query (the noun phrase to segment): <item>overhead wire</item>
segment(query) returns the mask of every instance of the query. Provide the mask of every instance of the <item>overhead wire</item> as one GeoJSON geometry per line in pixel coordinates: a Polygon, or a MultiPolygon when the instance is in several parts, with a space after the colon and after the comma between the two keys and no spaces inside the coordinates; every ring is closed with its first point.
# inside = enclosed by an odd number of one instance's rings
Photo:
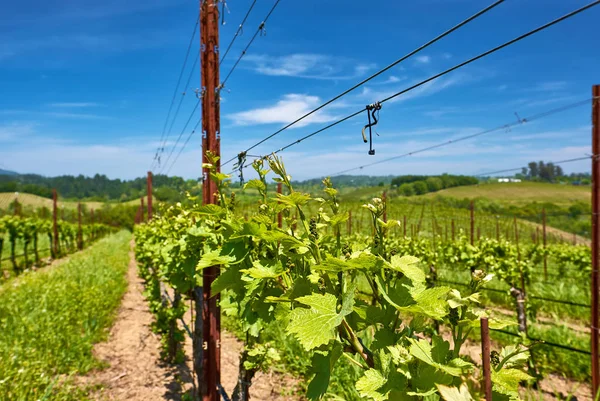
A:
{"type": "MultiPolygon", "coordinates": [[[[371,75],[312,110],[271,134],[261,140],[248,148],[243,152],[247,152],[258,146],[277,135],[325,107],[351,92],[409,58],[445,37],[502,3],[505,0],[499,0],[476,13],[453,27],[440,34],[434,38],[393,62],[384,68],[371,75]]],[[[226,165],[237,158],[237,155],[221,165],[226,165]]]]}
{"type": "Polygon", "coordinates": [[[272,7],[269,12],[259,25],[257,30],[240,55],[222,82],[220,86],[221,88],[225,86],[226,83],[232,74],[235,70],[242,59],[246,54],[248,50],[258,35],[259,33],[263,32],[266,23],[273,12],[280,2],[282,0],[277,0],[272,7]]]}
{"type": "MultiPolygon", "coordinates": [[[[526,168],[526,165],[521,167],[494,171],[480,174],[474,175],[475,177],[488,176],[495,174],[497,174],[509,172],[520,171],[524,168],[526,168]]],[[[585,157],[581,157],[564,160],[546,162],[546,164],[550,164],[558,165],[573,162],[585,160],[588,160],[592,158],[592,156],[583,156],[585,157]]]]}
{"type": "Polygon", "coordinates": [[[168,169],[165,174],[168,175],[170,172],[172,168],[176,163],[181,155],[183,151],[188,144],[190,140],[195,133],[202,120],[200,119],[196,124],[193,129],[188,136],[186,140],[180,149],[178,153],[173,161],[171,165],[168,169]]]}
{"type": "Polygon", "coordinates": [[[171,133],[173,127],[181,108],[182,104],[187,92],[187,89],[189,89],[189,85],[191,81],[191,79],[195,72],[195,68],[200,58],[200,53],[195,59],[187,79],[186,84],[180,98],[176,111],[172,120],[168,131],[165,140],[165,144],[166,144],[171,133]]]}
{"type": "Polygon", "coordinates": [[[196,18],[195,24],[192,35],[191,35],[186,54],[177,82],[173,92],[172,98],[167,115],[164,123],[162,132],[161,137],[159,141],[159,146],[156,151],[153,161],[151,165],[150,170],[152,170],[156,163],[159,158],[159,154],[164,150],[164,146],[166,142],[165,136],[166,130],[175,101],[177,92],[180,85],[183,74],[185,70],[193,42],[196,35],[199,24],[199,18],[196,18]]]}
{"type": "Polygon", "coordinates": [[[529,122],[537,120],[577,107],[584,105],[590,102],[590,98],[585,100],[576,102],[527,117],[514,122],[501,125],[491,129],[486,130],[476,133],[463,136],[455,139],[451,139],[440,143],[415,150],[359,166],[343,170],[331,175],[332,176],[340,175],[352,171],[365,168],[414,155],[453,144],[459,142],[499,131],[505,131],[514,127],[523,125],[529,122]]]}
{"type": "Polygon", "coordinates": [[[161,170],[159,174],[162,174],[169,162],[174,151],[182,137],[188,126],[195,113],[198,109],[201,101],[199,98],[195,106],[187,120],[178,137],[169,154],[164,166],[161,170]]]}
{"type": "Polygon", "coordinates": [[[243,30],[243,27],[246,21],[255,5],[257,1],[258,0],[253,0],[253,1],[248,10],[246,14],[229,44],[224,54],[221,58],[219,64],[220,65],[222,64],[224,60],[227,56],[234,43],[243,30]]]}
{"type": "MultiPolygon", "coordinates": [[[[389,96],[377,103],[384,103],[436,79],[494,53],[526,38],[576,15],[594,6],[600,4],[600,0],[597,0],[579,8],[543,25],[491,49],[430,77],[389,96]]],[[[322,128],[298,139],[271,153],[276,154],[320,133],[339,124],[365,112],[368,109],[364,108],[353,113],[322,128]]],[[[250,164],[246,164],[243,168],[247,167],[250,164]]]]}

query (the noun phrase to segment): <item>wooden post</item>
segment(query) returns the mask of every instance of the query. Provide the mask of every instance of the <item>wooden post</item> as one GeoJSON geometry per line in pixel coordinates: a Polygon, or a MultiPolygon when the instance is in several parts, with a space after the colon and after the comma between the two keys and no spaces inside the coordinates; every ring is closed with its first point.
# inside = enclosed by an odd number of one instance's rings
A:
{"type": "Polygon", "coordinates": [[[82,216],[81,213],[81,204],[82,203],[78,202],[78,235],[77,233],[78,239],[78,249],[81,250],[83,249],[83,235],[81,223],[82,216]]]}
{"type": "MultiPolygon", "coordinates": [[[[546,211],[544,207],[543,212],[543,233],[542,231],[543,245],[544,251],[545,251],[546,251],[547,243],[547,238],[546,221],[547,217],[546,216],[546,211]]],[[[543,261],[544,269],[544,278],[547,282],[547,257],[546,252],[545,252],[544,253],[543,261]]]]}
{"type": "MultiPolygon", "coordinates": [[[[216,2],[210,1],[200,1],[200,46],[201,86],[204,90],[201,98],[202,106],[202,165],[209,163],[208,152],[220,158],[220,95],[221,85],[219,75],[219,9],[216,2]]],[[[219,296],[211,296],[211,284],[220,274],[218,266],[211,266],[203,270],[202,305],[202,321],[203,350],[194,350],[194,355],[201,355],[202,361],[202,371],[196,371],[199,382],[200,393],[204,401],[218,401],[220,396],[216,386],[221,383],[220,374],[220,319],[219,296]]],[[[217,183],[211,179],[209,167],[203,167],[203,204],[215,204],[215,196],[218,192],[217,183]]],[[[220,173],[220,162],[216,161],[216,170],[220,173]]]]}
{"type": "Polygon", "coordinates": [[[489,327],[488,318],[481,318],[481,333],[482,351],[483,373],[483,379],[482,388],[484,389],[485,399],[487,401],[492,401],[492,390],[490,354],[491,354],[490,350],[491,346],[490,344],[489,327]]]}
{"type": "Polygon", "coordinates": [[[353,211],[349,210],[347,229],[348,235],[351,235],[352,233],[352,212],[353,211]]]}
{"type": "Polygon", "coordinates": [[[387,191],[385,191],[382,193],[383,211],[383,221],[386,222],[387,222],[387,191]]]}
{"type": "Polygon", "coordinates": [[[499,216],[496,216],[496,240],[499,241],[500,239],[500,233],[499,220],[499,216]]]}
{"type": "MultiPolygon", "coordinates": [[[[280,212],[278,212],[277,218],[278,228],[282,229],[282,213],[280,212]]],[[[282,184],[280,181],[277,185],[277,192],[278,194],[282,194],[282,184]]]]}
{"type": "Polygon", "coordinates": [[[475,224],[474,213],[474,202],[475,201],[471,200],[470,205],[470,244],[473,245],[474,243],[474,228],[475,224]]]}
{"type": "Polygon", "coordinates": [[[91,225],[92,225],[91,230],[91,236],[92,242],[95,238],[95,236],[94,223],[95,223],[94,218],[94,209],[91,209],[90,213],[91,225]]]}
{"type": "Polygon", "coordinates": [[[59,241],[58,237],[57,216],[58,212],[57,207],[57,193],[56,189],[52,189],[53,201],[53,241],[52,245],[53,251],[53,258],[56,259],[59,257],[59,241]]]}
{"type": "Polygon", "coordinates": [[[455,240],[455,223],[454,219],[452,219],[451,224],[451,237],[453,243],[455,240]]]}
{"type": "Polygon", "coordinates": [[[516,216],[514,216],[514,226],[515,240],[517,251],[518,257],[520,261],[519,239],[519,237],[518,226],[516,216]]]}
{"type": "Polygon", "coordinates": [[[600,206],[600,99],[600,85],[593,86],[592,113],[592,211],[591,221],[592,239],[591,243],[592,259],[591,282],[591,357],[592,391],[593,389],[592,399],[596,399],[600,385],[599,337],[599,319],[600,301],[599,297],[600,267],[599,258],[600,224],[599,220],[600,206]]]}
{"type": "Polygon", "coordinates": [[[153,176],[151,171],[148,171],[147,176],[147,198],[148,200],[147,202],[148,212],[147,214],[149,222],[152,218],[153,213],[152,206],[152,180],[153,176]]]}

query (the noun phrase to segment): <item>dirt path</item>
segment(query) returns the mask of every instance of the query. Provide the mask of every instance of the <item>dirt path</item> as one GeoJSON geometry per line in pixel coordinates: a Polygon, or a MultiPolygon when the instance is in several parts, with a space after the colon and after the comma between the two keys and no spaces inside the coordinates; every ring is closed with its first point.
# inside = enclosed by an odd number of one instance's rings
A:
{"type": "MultiPolygon", "coordinates": [[[[573,234],[547,225],[546,230],[547,230],[547,234],[551,234],[557,237],[562,239],[564,241],[569,243],[573,243],[574,238],[573,234]]],[[[577,244],[583,244],[591,247],[591,240],[587,238],[576,235],[575,240],[577,244]]],[[[541,224],[525,220],[520,220],[520,222],[527,224],[534,228],[540,228],[540,234],[543,227],[543,225],[541,224]]]]}
{"type": "MultiPolygon", "coordinates": [[[[159,358],[160,340],[151,330],[152,317],[142,293],[144,288],[142,280],[137,276],[137,267],[132,250],[127,277],[129,285],[125,294],[114,325],[111,329],[108,341],[95,345],[94,352],[97,358],[107,363],[108,368],[93,373],[81,379],[82,385],[96,386],[100,388],[92,394],[92,399],[100,401],[126,401],[169,400],[180,401],[184,393],[192,391],[191,361],[188,359],[191,354],[191,340],[186,336],[185,352],[187,360],[184,364],[173,366],[162,363],[159,358]]],[[[251,388],[252,399],[257,400],[274,401],[300,399],[282,394],[287,390],[296,388],[296,381],[289,377],[277,374],[258,374],[251,388]]],[[[238,358],[242,344],[229,333],[224,332],[222,340],[222,381],[227,393],[231,394],[237,380],[238,358]]],[[[188,310],[187,321],[191,316],[188,310]]]]}

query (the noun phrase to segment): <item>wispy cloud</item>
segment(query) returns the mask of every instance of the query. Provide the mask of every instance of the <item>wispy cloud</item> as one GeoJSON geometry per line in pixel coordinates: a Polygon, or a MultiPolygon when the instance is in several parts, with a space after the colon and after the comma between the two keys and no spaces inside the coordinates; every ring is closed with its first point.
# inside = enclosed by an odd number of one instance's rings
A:
{"type": "Polygon", "coordinates": [[[49,103],[48,105],[49,107],[62,108],[83,108],[96,107],[101,106],[100,104],[92,102],[59,102],[55,103],[49,103]]]}
{"type": "Polygon", "coordinates": [[[126,1],[118,0],[107,0],[100,2],[93,0],[79,0],[75,2],[70,1],[54,2],[52,6],[40,12],[39,7],[32,7],[30,2],[14,2],[11,6],[11,18],[3,18],[0,22],[0,26],[11,26],[30,23],[41,23],[45,24],[52,23],[61,23],[67,20],[98,19],[145,12],[165,8],[178,6],[187,1],[183,0],[130,0],[126,1]]]}
{"type": "Polygon", "coordinates": [[[422,55],[424,56],[419,56],[415,57],[415,61],[419,64],[429,64],[431,61],[431,57],[426,55],[422,55]]]}
{"type": "Polygon", "coordinates": [[[564,81],[549,81],[545,82],[542,82],[537,84],[529,90],[532,90],[530,91],[545,92],[549,92],[565,90],[568,86],[568,82],[564,81]]]}
{"type": "MultiPolygon", "coordinates": [[[[412,90],[390,100],[390,102],[406,101],[407,100],[431,95],[462,83],[466,81],[465,77],[461,75],[456,75],[449,78],[439,78],[424,84],[412,90]]],[[[377,90],[365,85],[362,91],[361,96],[371,102],[379,101],[392,95],[400,91],[396,88],[387,90],[377,90]]],[[[421,81],[419,80],[415,80],[405,85],[405,87],[409,87],[421,81]]]]}
{"type": "Polygon", "coordinates": [[[375,64],[369,63],[359,63],[353,60],[318,54],[299,53],[283,56],[249,55],[244,58],[246,62],[251,64],[251,69],[260,74],[272,76],[279,76],[318,79],[335,80],[353,79],[364,75],[369,71],[375,68],[375,64]]]}
{"type": "Polygon", "coordinates": [[[88,120],[105,119],[109,119],[110,117],[95,114],[83,113],[58,112],[45,112],[41,114],[51,117],[59,118],[76,119],[84,119],[88,120]]]}
{"type": "Polygon", "coordinates": [[[5,142],[17,140],[23,140],[34,132],[34,129],[36,124],[32,123],[13,122],[8,124],[0,125],[0,142],[5,142]]]}
{"type": "MultiPolygon", "coordinates": [[[[289,123],[300,117],[316,107],[321,103],[320,97],[300,94],[287,94],[274,105],[261,108],[256,108],[241,112],[231,114],[227,116],[230,119],[237,125],[252,125],[282,123],[289,123]]],[[[337,119],[337,116],[329,114],[326,112],[320,111],[308,117],[294,126],[299,127],[312,123],[318,123],[329,122],[337,119]]]]}
{"type": "Polygon", "coordinates": [[[55,52],[66,52],[73,55],[75,51],[99,53],[115,53],[142,50],[160,47],[170,42],[174,37],[173,32],[139,32],[128,34],[120,34],[104,33],[100,34],[80,33],[73,33],[61,35],[49,35],[41,37],[10,37],[3,39],[0,49],[0,60],[5,62],[23,55],[28,56],[38,53],[43,50],[51,50],[55,52]]]}

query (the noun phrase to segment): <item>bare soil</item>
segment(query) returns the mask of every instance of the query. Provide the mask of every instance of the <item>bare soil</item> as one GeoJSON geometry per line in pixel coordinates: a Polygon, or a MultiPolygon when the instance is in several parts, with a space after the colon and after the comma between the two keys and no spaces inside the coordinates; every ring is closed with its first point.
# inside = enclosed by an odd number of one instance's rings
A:
{"type": "MultiPolygon", "coordinates": [[[[160,340],[151,330],[152,316],[142,293],[144,288],[142,280],[137,276],[137,267],[133,252],[130,252],[130,261],[127,276],[129,286],[125,294],[114,325],[111,329],[108,341],[95,345],[94,355],[108,366],[104,369],[96,371],[85,377],[80,378],[80,385],[96,389],[91,395],[92,399],[100,401],[113,401],[182,400],[182,394],[193,392],[192,364],[187,356],[191,355],[191,340],[186,336],[185,350],[186,362],[179,365],[167,365],[160,360],[160,340]]],[[[299,397],[291,395],[297,387],[297,380],[288,376],[275,373],[261,373],[256,376],[250,389],[251,399],[268,401],[291,400],[299,400],[299,397]]],[[[239,354],[243,344],[230,334],[223,331],[221,345],[222,384],[228,394],[231,394],[237,380],[239,354]]],[[[187,321],[191,317],[188,310],[187,321]]]]}

